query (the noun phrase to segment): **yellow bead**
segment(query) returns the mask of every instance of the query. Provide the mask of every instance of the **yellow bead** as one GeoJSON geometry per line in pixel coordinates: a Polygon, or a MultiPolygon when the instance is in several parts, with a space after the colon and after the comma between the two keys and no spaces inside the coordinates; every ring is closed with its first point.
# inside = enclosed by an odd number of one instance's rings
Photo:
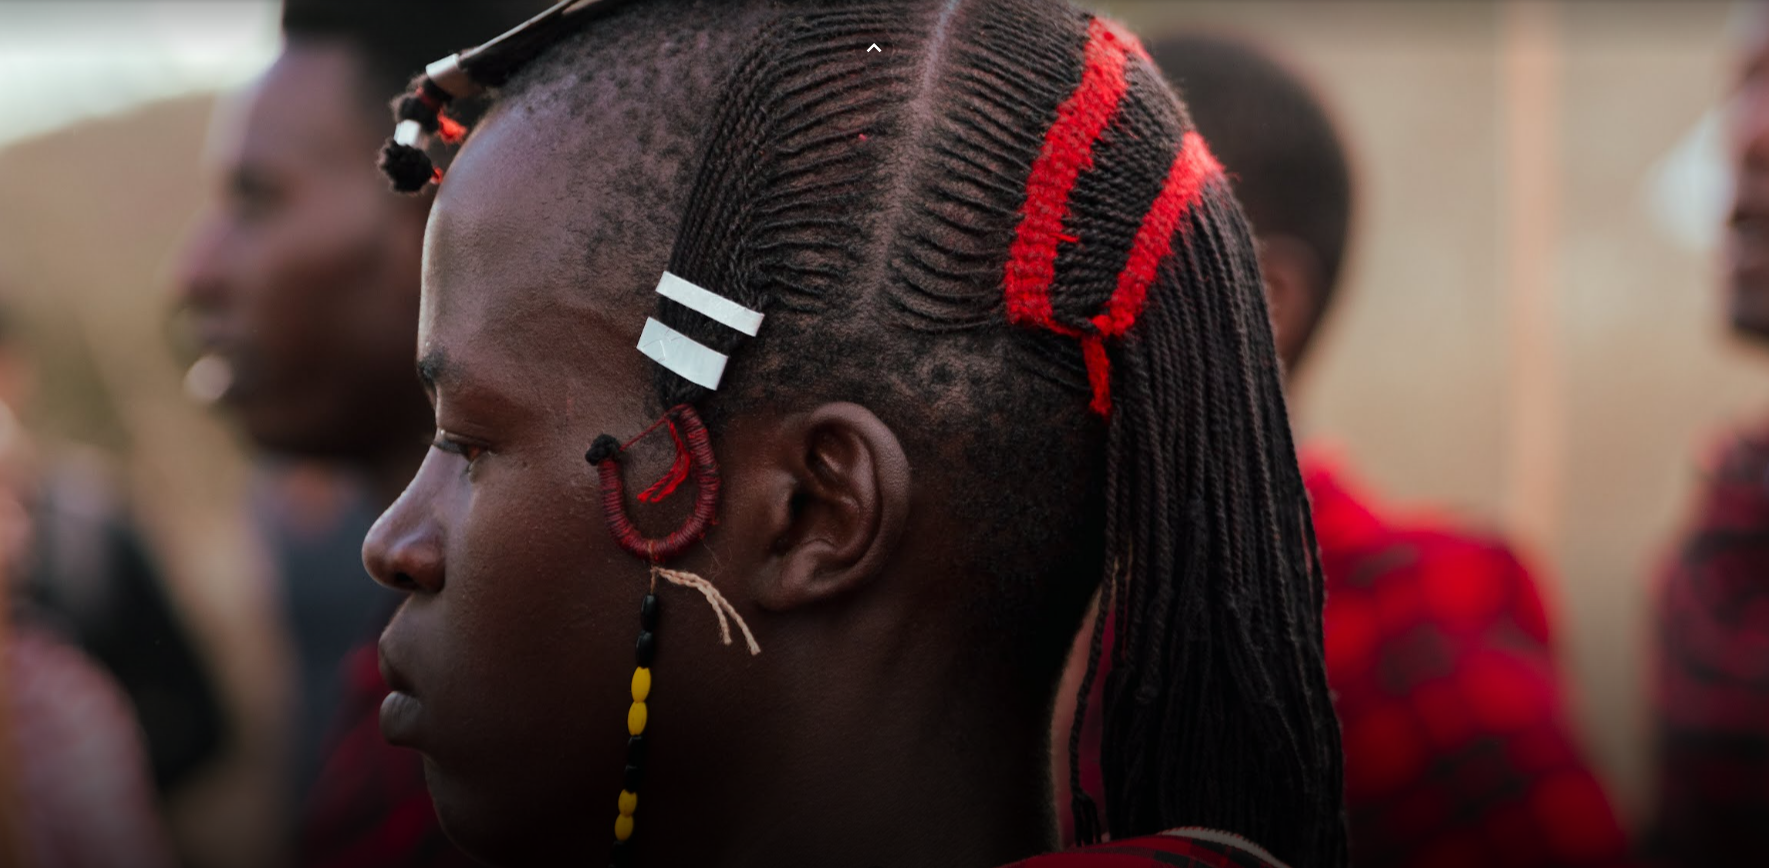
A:
{"type": "Polygon", "coordinates": [[[626,841],[631,837],[634,827],[634,818],[629,815],[622,815],[617,818],[615,825],[615,835],[618,841],[626,841]]]}
{"type": "Polygon", "coordinates": [[[638,794],[623,789],[620,794],[618,803],[620,816],[632,816],[636,811],[638,794]]]}
{"type": "Polygon", "coordinates": [[[647,667],[637,667],[634,672],[631,685],[632,697],[634,702],[643,702],[647,700],[651,685],[651,674],[647,667]]]}
{"type": "Polygon", "coordinates": [[[648,716],[646,704],[641,701],[635,701],[629,709],[628,722],[629,734],[635,736],[642,735],[646,727],[648,716]]]}

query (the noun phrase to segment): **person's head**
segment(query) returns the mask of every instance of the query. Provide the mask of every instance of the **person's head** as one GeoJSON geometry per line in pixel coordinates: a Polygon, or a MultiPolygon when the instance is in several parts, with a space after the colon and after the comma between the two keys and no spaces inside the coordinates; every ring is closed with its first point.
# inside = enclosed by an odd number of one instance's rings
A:
{"type": "Polygon", "coordinates": [[[1725,242],[1727,300],[1730,322],[1737,333],[1757,340],[1769,340],[1769,12],[1759,3],[1738,4],[1740,11],[1733,23],[1737,65],[1734,88],[1728,108],[1726,130],[1734,181],[1733,202],[1725,242]]]}
{"type": "Polygon", "coordinates": [[[1344,147],[1327,112],[1302,78],[1267,54],[1247,43],[1212,35],[1186,34],[1151,43],[1150,54],[1185,100],[1195,123],[1227,170],[1258,241],[1261,272],[1265,280],[1278,352],[1286,367],[1294,369],[1304,355],[1335,293],[1345,254],[1352,203],[1351,179],[1344,147]]]}
{"type": "Polygon", "coordinates": [[[393,195],[373,165],[384,132],[387,103],[425,62],[520,20],[538,4],[487,0],[449,2],[288,0],[283,11],[284,47],[268,71],[218,112],[207,155],[214,186],[213,199],[186,242],[178,274],[178,298],[212,373],[220,369],[225,400],[256,444],[278,452],[377,463],[392,454],[412,457],[430,418],[410,365],[417,313],[421,240],[428,202],[393,195]]]}
{"type": "Polygon", "coordinates": [[[1320,583],[1251,241],[1226,182],[1159,73],[1128,34],[1051,0],[928,1],[893,5],[633,2],[574,26],[514,71],[442,180],[427,233],[418,355],[437,413],[438,445],[364,544],[372,574],[411,595],[381,641],[395,698],[382,722],[391,740],[422,750],[443,826],[468,851],[493,863],[599,857],[614,802],[623,780],[634,644],[649,569],[605,529],[609,505],[656,539],[678,526],[706,485],[653,506],[604,496],[599,474],[643,483],[669,466],[671,433],[660,429],[622,454],[600,434],[630,439],[681,405],[705,420],[721,475],[716,524],[665,566],[706,577],[754,629],[760,656],[717,644],[713,613],[696,593],[658,583],[664,606],[636,842],[640,856],[735,836],[730,825],[769,810],[785,842],[831,807],[864,804],[876,817],[916,816],[958,793],[989,804],[1009,797],[974,772],[1000,744],[1035,746],[1016,760],[1042,775],[1055,684],[1089,598],[1105,581],[1116,618],[1105,717],[1106,818],[1115,837],[1198,823],[1250,835],[1296,866],[1340,864],[1338,742],[1320,659],[1320,583]],[[665,270],[766,317],[753,338],[653,293],[665,270]],[[688,342],[637,348],[649,317],[730,360],[715,391],[678,376],[688,342]],[[872,787],[886,776],[917,775],[928,801],[897,816],[872,787]],[[909,742],[965,745],[959,766],[932,769],[884,749],[909,742]],[[776,784],[811,767],[817,786],[787,793],[776,784]]]}

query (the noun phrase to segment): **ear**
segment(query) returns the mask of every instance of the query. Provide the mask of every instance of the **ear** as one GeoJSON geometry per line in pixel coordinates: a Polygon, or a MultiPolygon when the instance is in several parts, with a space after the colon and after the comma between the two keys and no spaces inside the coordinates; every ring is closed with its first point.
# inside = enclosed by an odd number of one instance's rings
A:
{"type": "Polygon", "coordinates": [[[1313,249],[1300,239],[1284,234],[1261,235],[1258,242],[1260,264],[1278,354],[1286,370],[1291,373],[1304,353],[1321,310],[1323,293],[1321,264],[1313,249]]]}
{"type": "Polygon", "coordinates": [[[881,574],[895,552],[909,509],[911,470],[896,434],[868,409],[853,403],[832,403],[785,419],[773,439],[772,458],[780,485],[772,487],[766,522],[770,541],[768,569],[760,570],[752,590],[756,603],[766,610],[783,611],[851,594],[881,574]]]}

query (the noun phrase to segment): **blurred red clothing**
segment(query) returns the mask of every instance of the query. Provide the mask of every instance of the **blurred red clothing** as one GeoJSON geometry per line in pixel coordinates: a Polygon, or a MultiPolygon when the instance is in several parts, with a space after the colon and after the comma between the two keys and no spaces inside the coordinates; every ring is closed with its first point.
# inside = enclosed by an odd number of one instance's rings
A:
{"type": "Polygon", "coordinates": [[[1534,580],[1507,545],[1432,521],[1396,521],[1386,516],[1319,452],[1307,452],[1302,462],[1326,575],[1325,643],[1328,675],[1342,727],[1352,864],[1361,868],[1412,866],[1616,866],[1629,864],[1628,842],[1603,787],[1587,764],[1569,722],[1543,602],[1534,580]]]}
{"type": "Polygon", "coordinates": [[[1662,576],[1656,607],[1658,642],[1655,670],[1656,738],[1659,802],[1648,846],[1654,861],[1667,865],[1709,868],[1763,864],[1769,849],[1769,423],[1726,436],[1703,462],[1703,483],[1689,528],[1662,576]]]}
{"type": "Polygon", "coordinates": [[[376,643],[371,641],[355,649],[346,660],[345,696],[339,707],[339,724],[314,789],[301,832],[299,865],[303,868],[467,868],[478,864],[464,855],[442,834],[425,781],[420,754],[385,743],[379,728],[379,707],[389,690],[380,673],[376,643]]]}
{"type": "MultiPolygon", "coordinates": [[[[1605,792],[1586,762],[1568,722],[1544,606],[1531,575],[1503,543],[1453,529],[1445,522],[1388,518],[1321,450],[1305,450],[1301,460],[1326,577],[1325,640],[1328,678],[1343,731],[1347,815],[1353,866],[1363,868],[1451,868],[1485,866],[1562,868],[1629,865],[1628,842],[1605,792]]],[[[1100,715],[1090,713],[1083,737],[1082,782],[1091,793],[1104,791],[1097,756],[1100,715]]],[[[1100,677],[1089,705],[1098,710],[1100,677]]]]}
{"type": "Polygon", "coordinates": [[[10,743],[0,747],[13,753],[29,864],[44,868],[170,868],[176,861],[149,783],[149,766],[132,708],[118,686],[84,654],[45,631],[23,623],[13,623],[12,634],[0,646],[0,666],[4,666],[5,701],[11,724],[10,743]]]}

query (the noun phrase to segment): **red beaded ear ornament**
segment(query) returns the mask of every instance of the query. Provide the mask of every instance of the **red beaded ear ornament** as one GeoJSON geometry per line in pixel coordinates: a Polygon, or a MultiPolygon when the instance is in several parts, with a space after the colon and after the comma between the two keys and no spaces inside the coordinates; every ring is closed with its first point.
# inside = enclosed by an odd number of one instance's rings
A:
{"type": "Polygon", "coordinates": [[[629,737],[623,788],[618,798],[613,865],[626,865],[629,859],[628,842],[633,833],[638,791],[643,775],[651,675],[661,603],[656,594],[658,579],[700,592],[707,600],[717,616],[723,644],[732,644],[730,623],[735,621],[752,655],[761,653],[758,643],[739,613],[708,580],[691,573],[664,568],[660,561],[677,556],[706,535],[716,515],[720,482],[719,472],[704,425],[693,407],[685,404],[672,408],[654,424],[624,444],[607,434],[598,436],[584,458],[598,470],[605,520],[617,543],[629,553],[648,561],[651,566],[651,586],[641,603],[639,636],[635,647],[636,665],[631,684],[632,703],[627,718],[629,737]],[[619,456],[633,444],[663,427],[669,431],[677,454],[666,474],[637,496],[641,502],[658,503],[672,494],[684,480],[692,479],[698,491],[694,511],[677,529],[661,539],[643,537],[627,513],[619,456]]]}
{"type": "MultiPolygon", "coordinates": [[[[613,865],[626,865],[630,859],[629,846],[643,773],[651,675],[661,603],[656,593],[658,579],[702,593],[717,616],[722,643],[732,645],[731,623],[735,622],[751,655],[760,654],[760,647],[740,614],[712,583],[695,574],[662,567],[663,561],[679,556],[705,537],[716,518],[720,489],[719,470],[704,423],[691,405],[684,403],[670,408],[661,418],[624,444],[607,434],[598,436],[584,457],[598,472],[605,522],[620,548],[650,563],[651,587],[642,601],[628,721],[628,755],[616,822],[613,865]],[[697,489],[694,510],[672,533],[660,538],[645,537],[629,516],[619,457],[639,440],[666,429],[675,448],[675,458],[663,476],[636,496],[640,502],[658,503],[672,495],[687,480],[697,489]]],[[[709,389],[717,388],[728,357],[652,318],[648,319],[637,349],[682,378],[709,389]]],[[[666,271],[659,282],[657,293],[730,328],[754,336],[763,316],[666,271]]]]}

